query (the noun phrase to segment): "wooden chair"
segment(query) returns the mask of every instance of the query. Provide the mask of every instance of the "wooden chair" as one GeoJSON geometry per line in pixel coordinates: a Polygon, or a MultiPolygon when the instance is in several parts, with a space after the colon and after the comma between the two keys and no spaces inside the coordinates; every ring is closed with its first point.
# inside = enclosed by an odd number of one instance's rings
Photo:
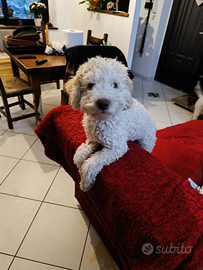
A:
{"type": "Polygon", "coordinates": [[[26,103],[29,106],[33,109],[34,109],[34,107],[31,103],[24,99],[24,95],[32,93],[32,90],[28,82],[19,77],[11,77],[13,78],[6,79],[0,78],[0,96],[2,97],[3,105],[5,105],[0,107],[0,113],[2,113],[7,119],[9,129],[13,129],[13,122],[19,120],[35,116],[35,113],[31,113],[24,115],[16,117],[11,117],[10,108],[16,105],[20,105],[20,106],[24,111],[26,103]],[[8,103],[8,99],[16,96],[18,97],[18,101],[10,103],[8,103]]]}
{"type": "Polygon", "coordinates": [[[100,38],[94,37],[92,35],[91,36],[92,32],[91,30],[88,30],[87,37],[87,41],[86,45],[99,45],[103,46],[103,44],[104,46],[103,41],[106,43],[107,43],[108,35],[106,32],[103,37],[104,38],[100,38]]]}
{"type": "Polygon", "coordinates": [[[41,31],[43,44],[44,43],[48,44],[49,43],[48,36],[48,26],[44,24],[44,21],[41,21],[41,27],[37,27],[39,31],[41,31]]]}

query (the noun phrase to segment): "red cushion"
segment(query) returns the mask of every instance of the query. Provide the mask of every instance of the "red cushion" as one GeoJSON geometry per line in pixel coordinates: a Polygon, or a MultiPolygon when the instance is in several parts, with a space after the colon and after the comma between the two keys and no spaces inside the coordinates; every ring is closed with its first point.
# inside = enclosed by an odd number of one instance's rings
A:
{"type": "Polygon", "coordinates": [[[203,150],[193,147],[177,142],[171,140],[161,138],[157,138],[156,144],[153,150],[152,154],[165,164],[182,177],[184,180],[190,178],[198,185],[203,186],[203,150]]]}
{"type": "Polygon", "coordinates": [[[157,131],[157,137],[160,138],[167,139],[171,141],[179,142],[183,144],[203,150],[203,121],[197,120],[193,120],[184,123],[173,126],[160,130],[157,131]]]}

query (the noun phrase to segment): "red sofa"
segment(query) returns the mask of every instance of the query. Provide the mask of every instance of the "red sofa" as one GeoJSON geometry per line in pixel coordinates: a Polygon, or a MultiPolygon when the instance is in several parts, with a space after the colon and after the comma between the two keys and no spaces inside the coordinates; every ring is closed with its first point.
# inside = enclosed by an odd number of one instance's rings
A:
{"type": "Polygon", "coordinates": [[[65,170],[72,176],[76,186],[76,197],[90,220],[113,257],[120,269],[130,270],[139,269],[188,269],[199,270],[203,268],[203,196],[196,190],[191,187],[187,177],[193,178],[198,184],[202,185],[202,172],[203,164],[202,160],[203,146],[203,121],[194,120],[184,124],[171,127],[157,132],[157,143],[152,154],[148,153],[133,142],[128,143],[129,149],[127,153],[117,161],[102,169],[93,188],[85,193],[80,190],[78,185],[80,178],[76,167],[73,162],[73,156],[77,148],[86,138],[81,122],[83,114],[79,111],[75,111],[68,105],[53,109],[41,122],[35,130],[45,148],[45,153],[48,157],[62,165],[65,170]],[[168,156],[160,153],[173,153],[172,158],[177,166],[177,160],[182,162],[182,168],[187,167],[187,171],[176,166],[182,176],[170,168],[172,162],[168,156]],[[194,157],[200,168],[194,175],[189,169],[194,157]],[[165,164],[160,161],[163,156],[165,164]],[[178,157],[179,153],[183,158],[178,157]],[[191,157],[186,158],[187,154],[191,157]]]}

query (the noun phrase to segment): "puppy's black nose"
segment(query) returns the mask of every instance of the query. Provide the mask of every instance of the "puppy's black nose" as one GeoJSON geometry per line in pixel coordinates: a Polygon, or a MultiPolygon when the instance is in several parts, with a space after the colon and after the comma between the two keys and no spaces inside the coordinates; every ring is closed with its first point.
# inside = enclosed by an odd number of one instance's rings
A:
{"type": "Polygon", "coordinates": [[[108,109],[110,104],[110,101],[106,99],[101,99],[99,100],[98,100],[96,104],[97,104],[97,106],[100,110],[104,111],[108,109]]]}

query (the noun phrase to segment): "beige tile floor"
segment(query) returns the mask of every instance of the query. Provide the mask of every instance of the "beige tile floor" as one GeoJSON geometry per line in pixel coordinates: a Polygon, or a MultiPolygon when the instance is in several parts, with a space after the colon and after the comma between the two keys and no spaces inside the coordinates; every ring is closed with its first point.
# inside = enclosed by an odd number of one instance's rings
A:
{"type": "MultiPolygon", "coordinates": [[[[31,118],[15,122],[13,131],[8,129],[6,120],[3,115],[0,119],[0,240],[0,270],[58,270],[62,269],[83,270],[118,270],[118,268],[75,198],[73,181],[69,175],[57,164],[46,157],[43,152],[43,147],[34,132],[35,124],[35,119],[31,118]]],[[[170,98],[182,95],[180,91],[154,81],[145,81],[135,77],[133,97],[137,98],[147,109],[154,120],[157,129],[163,128],[191,120],[191,113],[173,104],[170,98]],[[149,97],[148,92],[159,93],[160,98],[149,97]]],[[[42,98],[44,115],[50,110],[60,104],[60,90],[56,89],[55,84],[42,85],[42,98]]],[[[27,113],[27,110],[23,111],[19,108],[12,108],[12,112],[16,114],[27,113]]]]}

